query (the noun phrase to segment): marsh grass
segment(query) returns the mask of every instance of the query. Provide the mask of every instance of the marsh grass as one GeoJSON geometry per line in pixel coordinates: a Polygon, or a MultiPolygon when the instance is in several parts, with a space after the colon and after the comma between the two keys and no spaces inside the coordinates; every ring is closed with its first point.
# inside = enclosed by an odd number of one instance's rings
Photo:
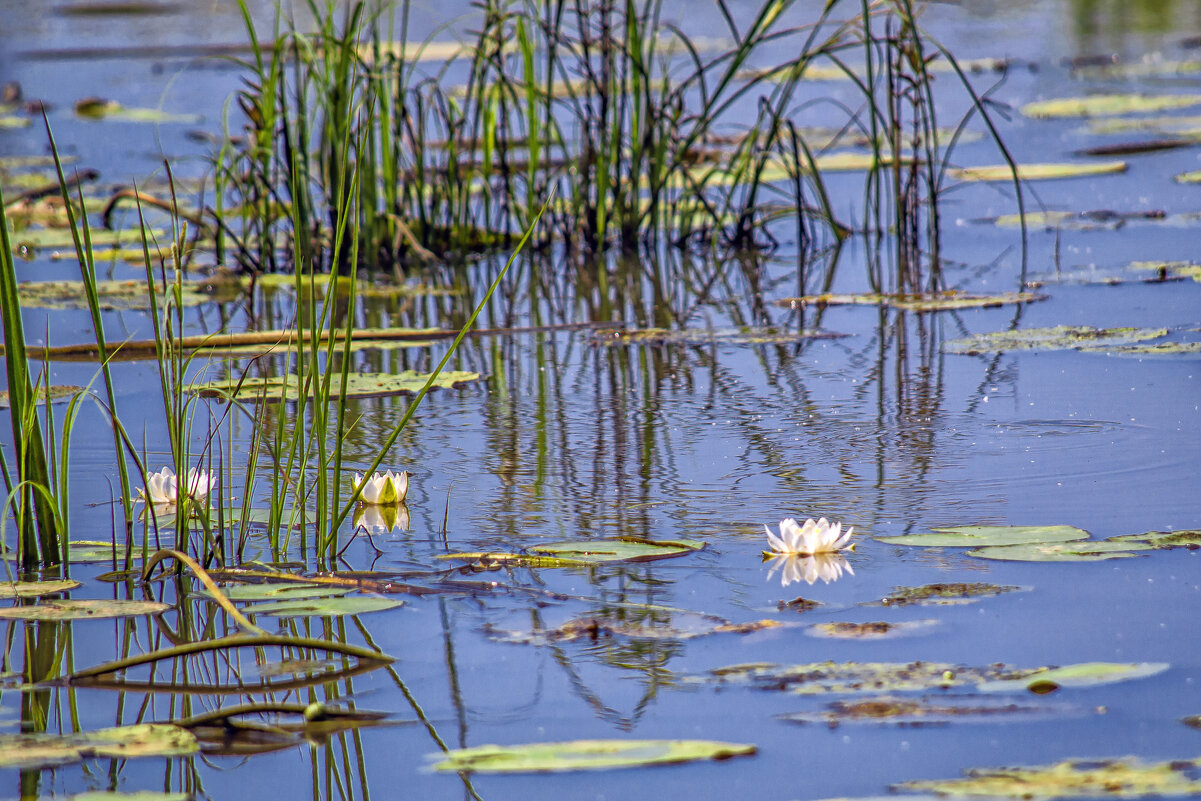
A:
{"type": "Polygon", "coordinates": [[[535,246],[557,244],[591,268],[604,293],[609,279],[601,257],[611,247],[627,253],[660,253],[667,244],[734,251],[775,246],[770,223],[794,215],[803,247],[839,241],[855,231],[890,245],[871,269],[871,280],[904,292],[937,285],[940,250],[938,201],[957,134],[939,143],[931,62],[948,60],[971,108],[957,130],[979,115],[1004,153],[985,102],[946,50],[922,30],[910,0],[833,0],[798,25],[791,0],[768,0],[741,26],[722,2],[715,4],[730,42],[714,51],[663,19],[660,0],[615,0],[586,4],[488,0],[477,6],[476,29],[460,52],[431,74],[420,73],[424,45],[407,44],[409,4],[336,6],[308,0],[317,30],[304,34],[277,21],[273,39],[265,43],[243,11],[254,52],[238,102],[246,123],[215,156],[222,228],[245,269],[272,270],[290,267],[316,251],[324,256],[314,267],[347,272],[352,257],[373,268],[405,271],[506,246],[528,225],[549,187],[560,193],[535,246]],[[817,157],[794,121],[812,106],[806,72],[819,65],[840,68],[853,83],[860,107],[841,105],[842,129],[861,131],[872,145],[872,165],[866,170],[860,220],[838,220],[817,157]],[[354,209],[345,236],[338,238],[339,210],[354,209]],[[782,51],[796,54],[763,67],[760,61],[782,51]]]}

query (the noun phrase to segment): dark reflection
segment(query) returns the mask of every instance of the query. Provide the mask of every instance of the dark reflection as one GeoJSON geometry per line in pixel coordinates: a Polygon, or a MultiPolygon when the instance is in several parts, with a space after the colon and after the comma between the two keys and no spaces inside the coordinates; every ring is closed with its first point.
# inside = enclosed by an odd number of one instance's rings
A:
{"type": "Polygon", "coordinates": [[[1146,55],[1138,52],[1126,53],[1132,44],[1136,47],[1140,44],[1132,39],[1144,35],[1157,35],[1201,32],[1201,6],[1191,0],[1069,0],[1069,9],[1074,26],[1074,33],[1081,53],[1086,55],[1099,54],[1112,51],[1134,57],[1146,55]]]}

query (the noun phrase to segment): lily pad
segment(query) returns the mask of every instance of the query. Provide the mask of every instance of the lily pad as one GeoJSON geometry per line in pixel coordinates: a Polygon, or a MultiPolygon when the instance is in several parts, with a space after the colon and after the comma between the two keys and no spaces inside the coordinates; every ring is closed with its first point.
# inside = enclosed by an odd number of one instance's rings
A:
{"type": "Polygon", "coordinates": [[[535,645],[545,645],[565,641],[588,640],[617,636],[648,640],[685,640],[721,633],[745,634],[782,627],[786,624],[769,619],[737,623],[732,623],[716,616],[693,612],[670,610],[675,613],[668,618],[656,618],[637,616],[619,618],[612,615],[600,614],[574,619],[554,628],[529,631],[508,631],[487,625],[486,630],[491,639],[501,642],[535,645]]]}
{"type": "MultiPolygon", "coordinates": [[[[185,390],[206,397],[228,398],[233,395],[244,401],[255,401],[265,397],[266,402],[291,401],[299,399],[298,379],[295,375],[284,377],[248,378],[244,381],[234,378],[202,384],[189,385],[185,390]]],[[[398,374],[384,373],[351,373],[348,378],[345,398],[374,397],[399,394],[412,395],[420,391],[429,379],[429,374],[408,370],[398,374]]],[[[477,372],[443,370],[433,384],[433,389],[448,389],[479,380],[482,376],[477,372]]],[[[340,395],[339,381],[333,381],[329,400],[336,400],[340,395]]]]}
{"type": "Polygon", "coordinates": [[[1127,266],[1130,270],[1145,271],[1152,271],[1160,277],[1171,277],[1190,278],[1201,283],[1201,264],[1195,262],[1179,260],[1180,261],[1131,261],[1127,266]]]}
{"type": "Polygon", "coordinates": [[[806,631],[809,635],[837,639],[874,640],[899,637],[936,626],[939,621],[931,619],[894,622],[879,621],[862,623],[846,622],[830,622],[811,625],[806,631]]]}
{"type": "MultiPolygon", "coordinates": [[[[50,385],[49,390],[49,398],[51,403],[59,403],[68,401],[81,392],[87,391],[84,387],[69,385],[50,385]]],[[[0,392],[0,409],[10,407],[10,393],[6,390],[0,392]]],[[[45,387],[39,387],[35,392],[35,403],[43,404],[46,396],[45,387]]]]}
{"type": "Polygon", "coordinates": [[[979,699],[959,699],[952,697],[913,699],[894,696],[885,696],[861,700],[836,701],[827,705],[824,711],[804,712],[779,715],[779,719],[800,723],[820,723],[832,727],[850,723],[872,723],[911,727],[939,726],[958,723],[995,721],[999,717],[1008,720],[1042,716],[1064,711],[1058,708],[1042,705],[1022,704],[1009,701],[998,702],[979,699]]]}
{"type": "Polygon", "coordinates": [[[529,744],[508,746],[488,745],[463,749],[453,749],[437,756],[442,760],[433,765],[434,770],[442,772],[479,772],[502,773],[554,772],[624,768],[715,759],[722,760],[737,756],[752,755],[758,750],[755,745],[701,740],[579,740],[573,741],[529,744]]]}
{"type": "Polygon", "coordinates": [[[1151,344],[1129,345],[1106,347],[1094,347],[1080,348],[1086,352],[1101,352],[1117,356],[1151,357],[1156,356],[1191,355],[1201,354],[1201,342],[1166,342],[1151,344]]]}
{"type": "Polygon", "coordinates": [[[941,796],[1036,799],[1049,798],[1137,798],[1151,796],[1189,796],[1201,793],[1201,782],[1194,778],[1195,771],[1201,766],[1201,760],[1175,760],[1168,762],[1146,763],[1133,758],[1069,760],[1045,766],[990,768],[972,768],[964,778],[941,780],[916,780],[893,785],[891,789],[909,792],[935,793],[941,796]]]}
{"type": "MultiPolygon", "coordinates": [[[[23,282],[18,285],[18,295],[22,305],[52,309],[87,308],[87,298],[81,281],[42,281],[37,282],[23,282]]],[[[98,281],[96,289],[101,308],[107,310],[150,309],[149,291],[144,281],[130,280],[124,281],[98,281]]],[[[213,300],[204,282],[187,281],[183,283],[178,302],[184,306],[193,306],[213,300]]]]}
{"type": "Polygon", "coordinates": [[[316,617],[356,615],[391,609],[403,606],[403,601],[395,599],[356,595],[347,597],[301,598],[250,604],[242,609],[247,614],[262,614],[281,617],[316,617]]]}
{"type": "Polygon", "coordinates": [[[1021,590],[1021,587],[976,582],[974,583],[938,583],[912,587],[895,587],[890,594],[879,601],[864,605],[897,607],[911,605],[954,605],[970,603],[981,597],[988,597],[1021,590]]]}
{"type": "MultiPolygon", "coordinates": [[[[121,551],[115,554],[112,542],[81,540],[68,542],[68,558],[71,563],[88,563],[111,562],[116,559],[124,562],[124,555],[121,551]]],[[[133,556],[135,561],[141,557],[133,556]]]]}
{"type": "MultiPolygon", "coordinates": [[[[292,582],[280,583],[240,584],[221,587],[222,594],[231,601],[285,601],[332,596],[342,596],[350,592],[353,588],[314,584],[304,584],[292,582]]],[[[212,594],[206,590],[201,590],[198,595],[211,598],[212,594]]]]}
{"type": "MultiPolygon", "coordinates": [[[[1109,161],[1088,163],[1042,163],[1017,165],[1017,178],[1024,181],[1074,178],[1126,172],[1127,164],[1123,161],[1109,161]]],[[[948,172],[952,178],[962,181],[981,181],[985,182],[1012,181],[1015,175],[1009,165],[991,165],[953,169],[948,172]]]]}
{"type": "Polygon", "coordinates": [[[1099,329],[1087,326],[1058,326],[1050,328],[1040,328],[982,333],[966,338],[950,340],[943,344],[942,351],[948,353],[971,355],[1019,350],[1049,350],[1078,349],[1124,345],[1165,336],[1168,329],[1160,328],[1151,329],[1125,327],[1099,329]]]}
{"type": "Polygon", "coordinates": [[[1088,531],[1071,526],[1062,525],[1028,526],[990,526],[968,525],[969,526],[933,527],[932,533],[875,538],[881,542],[897,545],[934,547],[977,547],[1011,545],[1031,543],[1045,543],[1068,542],[1088,539],[1088,531]]]}
{"type": "Polygon", "coordinates": [[[1055,562],[1080,561],[1095,561],[1138,556],[1134,551],[1149,550],[1153,547],[1144,543],[1102,540],[1062,543],[1032,543],[1017,545],[985,547],[970,551],[967,555],[979,558],[1012,561],[1055,562]]]}
{"type": "Polygon", "coordinates": [[[1192,549],[1201,548],[1201,530],[1179,530],[1177,531],[1152,531],[1140,534],[1124,535],[1111,537],[1108,541],[1125,542],[1131,541],[1144,543],[1156,549],[1171,549],[1181,547],[1192,549]]]}
{"type": "Polygon", "coordinates": [[[686,555],[705,548],[705,542],[689,540],[667,541],[653,541],[630,537],[559,542],[529,547],[526,553],[456,553],[440,555],[436,558],[535,567],[577,567],[583,565],[617,562],[646,562],[686,555]]]}
{"type": "Polygon", "coordinates": [[[126,107],[116,101],[101,98],[89,97],[76,102],[75,111],[77,115],[86,119],[98,120],[106,119],[129,122],[198,124],[203,118],[196,114],[169,113],[160,109],[126,107]]]}
{"type": "Polygon", "coordinates": [[[44,621],[59,620],[99,619],[131,616],[147,614],[158,614],[171,608],[168,604],[151,601],[123,600],[66,600],[41,600],[37,605],[0,608],[0,619],[15,619],[44,621]]]}
{"type": "Polygon", "coordinates": [[[0,734],[0,768],[28,768],[61,765],[93,758],[175,757],[188,755],[198,752],[198,745],[194,736],[184,729],[168,724],[141,724],[130,726],[104,729],[77,734],[59,735],[40,733],[16,734],[0,734]]]}
{"type": "Polygon", "coordinates": [[[989,218],[980,218],[974,221],[994,224],[1000,227],[1013,228],[1020,227],[1024,218],[1027,227],[1034,229],[1055,230],[1062,229],[1084,231],[1114,230],[1134,221],[1163,221],[1169,217],[1163,211],[1155,210],[1124,212],[1104,209],[1079,212],[1062,211],[1028,212],[1024,216],[1017,214],[1010,214],[989,218]]]}
{"type": "Polygon", "coordinates": [[[1031,118],[1049,118],[1107,116],[1155,112],[1201,105],[1201,95],[1193,94],[1164,95],[1126,94],[1109,94],[1070,98],[1054,99],[1029,103],[1021,107],[1021,113],[1031,118]]]}
{"type": "Polygon", "coordinates": [[[1077,664],[1059,668],[1046,668],[1032,671],[1018,677],[984,682],[977,686],[980,691],[991,692],[1006,692],[1027,690],[1040,695],[1065,687],[1077,687],[1094,686],[1153,676],[1165,671],[1171,666],[1166,663],[1120,663],[1094,662],[1077,664]]]}
{"type": "Polygon", "coordinates": [[[989,295],[979,295],[950,290],[942,292],[907,294],[862,293],[858,294],[841,294],[831,293],[783,299],[775,302],[779,305],[792,306],[811,306],[859,305],[884,306],[912,311],[936,311],[975,308],[990,308],[1010,304],[1035,302],[1046,299],[1046,295],[1026,292],[989,295]]]}
{"type": "Polygon", "coordinates": [[[80,582],[68,579],[60,580],[33,581],[10,583],[0,583],[0,598],[21,598],[38,597],[65,592],[82,586],[80,582]]]}
{"type": "Polygon", "coordinates": [[[612,346],[631,345],[701,345],[718,344],[741,345],[774,344],[789,344],[815,338],[834,338],[842,335],[810,330],[791,331],[774,328],[748,328],[737,329],[689,329],[671,330],[656,328],[633,330],[610,330],[598,331],[592,338],[596,344],[612,346]]]}

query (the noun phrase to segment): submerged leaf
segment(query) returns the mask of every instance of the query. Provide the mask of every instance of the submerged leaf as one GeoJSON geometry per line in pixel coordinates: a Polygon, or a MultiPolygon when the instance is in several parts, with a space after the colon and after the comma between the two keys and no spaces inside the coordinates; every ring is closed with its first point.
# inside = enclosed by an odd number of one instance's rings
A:
{"type": "Polygon", "coordinates": [[[1058,326],[1050,328],[1040,328],[982,333],[966,338],[950,340],[942,345],[943,352],[970,355],[1018,350],[1036,350],[1079,349],[1123,345],[1145,340],[1155,339],[1167,335],[1167,329],[1161,328],[1150,329],[1129,327],[1098,329],[1086,326],[1058,326]]]}
{"type": "MultiPolygon", "coordinates": [[[[256,401],[262,399],[271,402],[299,400],[298,376],[290,375],[285,377],[253,378],[233,378],[185,387],[185,391],[198,394],[202,397],[238,398],[244,401],[256,401]]],[[[374,397],[399,394],[412,395],[420,391],[429,379],[429,374],[406,370],[398,374],[384,373],[349,373],[345,395],[340,394],[340,381],[331,382],[329,399],[374,397]]],[[[445,389],[456,388],[462,384],[479,380],[482,376],[476,372],[443,370],[438,376],[431,389],[445,389]]]]}
{"type": "Polygon", "coordinates": [[[442,759],[432,767],[441,772],[466,771],[500,773],[551,772],[623,768],[714,759],[723,760],[736,756],[756,754],[757,749],[755,745],[701,740],[579,740],[506,746],[487,745],[463,749],[454,749],[435,755],[442,759]]]}
{"type": "Polygon", "coordinates": [[[1067,542],[1088,539],[1088,531],[1071,526],[1061,525],[1027,526],[992,526],[968,525],[966,526],[932,527],[932,533],[875,538],[881,542],[897,545],[934,547],[974,547],[1039,543],[1067,542]]]}
{"type": "Polygon", "coordinates": [[[1021,107],[1021,113],[1028,117],[1037,118],[1081,117],[1086,116],[1114,116],[1126,114],[1153,112],[1187,107],[1201,104],[1201,95],[1191,94],[1170,95],[1110,94],[1048,100],[1029,103],[1021,107]]]}
{"type": "MultiPolygon", "coordinates": [[[[1017,178],[1024,181],[1072,178],[1119,173],[1127,171],[1127,164],[1123,160],[1095,163],[1055,163],[1023,164],[1017,165],[1017,178]]],[[[952,178],[963,181],[982,181],[986,182],[1009,181],[1014,180],[1014,173],[1009,165],[991,165],[953,169],[948,172],[952,178]]]]}
{"type": "Polygon", "coordinates": [[[111,758],[122,759],[157,756],[182,756],[194,753],[199,749],[196,739],[184,729],[168,724],[141,724],[130,726],[104,729],[76,734],[60,735],[40,733],[18,734],[0,734],[0,768],[27,768],[60,765],[92,758],[111,758]]]}
{"type": "Polygon", "coordinates": [[[15,619],[49,621],[55,620],[99,619],[149,614],[158,614],[170,608],[168,604],[152,601],[120,600],[75,600],[54,599],[44,600],[33,606],[19,606],[0,609],[0,619],[15,619]]]}
{"type": "Polygon", "coordinates": [[[1176,760],[1168,762],[1145,763],[1133,758],[1069,760],[1046,766],[990,768],[973,768],[964,778],[943,780],[916,780],[893,785],[893,790],[933,793],[943,796],[1034,799],[1045,798],[1135,798],[1147,796],[1187,796],[1201,793],[1201,782],[1193,778],[1201,760],[1176,760]]]}

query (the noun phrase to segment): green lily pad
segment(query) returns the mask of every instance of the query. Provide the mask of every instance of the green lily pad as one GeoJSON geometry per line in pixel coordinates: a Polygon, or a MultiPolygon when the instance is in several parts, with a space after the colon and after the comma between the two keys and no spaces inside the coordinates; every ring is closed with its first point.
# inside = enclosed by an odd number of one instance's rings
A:
{"type": "Polygon", "coordinates": [[[897,607],[911,605],[954,605],[970,603],[981,597],[989,597],[1021,590],[1021,587],[976,582],[974,583],[938,583],[912,587],[895,587],[890,594],[879,601],[864,605],[897,607]]]}
{"type": "MultiPolygon", "coordinates": [[[[1017,165],[1017,178],[1024,181],[1074,178],[1126,172],[1127,164],[1123,161],[1109,161],[1107,162],[1073,163],[1042,163],[1017,165]]],[[[953,169],[948,172],[952,178],[962,181],[980,181],[985,182],[1012,181],[1014,177],[1013,171],[1009,165],[991,165],[953,169]]]]}
{"type": "Polygon", "coordinates": [[[788,665],[757,663],[730,666],[710,671],[709,678],[722,683],[744,683],[761,689],[781,691],[802,695],[917,692],[955,688],[1000,690],[1004,688],[1027,690],[1037,693],[1055,687],[1091,686],[1147,677],[1166,670],[1168,665],[1160,663],[1086,663],[1061,667],[1015,668],[1001,664],[977,667],[931,662],[918,661],[910,663],[829,662],[788,665]]]}
{"type": "Polygon", "coordinates": [[[1040,542],[1016,545],[985,547],[970,551],[966,555],[979,558],[1012,561],[1055,562],[1078,561],[1094,561],[1138,556],[1134,551],[1149,550],[1153,547],[1146,543],[1129,542],[1125,543],[1106,540],[1053,543],[1040,542]]]}
{"type": "Polygon", "coordinates": [[[1018,677],[984,682],[978,685],[977,690],[988,692],[1006,692],[1026,690],[1040,694],[1044,694],[1063,687],[1077,687],[1094,686],[1153,676],[1165,671],[1171,666],[1166,663],[1120,663],[1094,662],[1076,664],[1059,668],[1045,668],[1032,671],[1018,677]]]}
{"type": "MultiPolygon", "coordinates": [[[[59,403],[68,401],[73,398],[79,393],[86,391],[84,387],[69,385],[50,385],[49,390],[49,398],[51,403],[59,403]]],[[[6,390],[0,392],[0,408],[8,408],[10,404],[10,393],[6,390]]],[[[44,404],[46,394],[43,387],[39,387],[35,392],[35,403],[44,404]]]]}
{"type": "Polygon", "coordinates": [[[129,122],[198,124],[204,119],[196,114],[183,114],[166,112],[160,109],[144,108],[129,108],[115,101],[92,97],[75,102],[75,111],[77,115],[86,119],[100,120],[105,119],[129,122]]]}
{"type": "MultiPolygon", "coordinates": [[[[14,249],[24,248],[38,250],[66,249],[74,253],[74,241],[69,231],[58,228],[42,228],[36,229],[26,228],[13,234],[11,238],[14,249]]],[[[141,235],[139,231],[129,230],[109,230],[96,228],[90,232],[93,248],[98,248],[122,244],[141,243],[141,235]]],[[[171,241],[165,229],[147,229],[147,241],[171,241]]],[[[72,282],[33,282],[57,284],[72,282]]],[[[103,253],[98,251],[97,256],[103,259],[103,253]]]]}
{"type": "Polygon", "coordinates": [[[1157,549],[1171,549],[1181,547],[1192,549],[1201,548],[1201,530],[1180,530],[1176,531],[1152,531],[1139,534],[1123,535],[1111,537],[1108,541],[1121,542],[1141,542],[1157,549]]]}
{"type": "Polygon", "coordinates": [[[457,772],[462,771],[500,773],[554,772],[624,768],[715,759],[722,760],[736,756],[753,755],[757,750],[755,745],[701,740],[579,740],[506,746],[488,745],[463,749],[453,749],[436,756],[441,759],[432,768],[441,772],[457,772]]]}
{"type": "Polygon", "coordinates": [[[1090,533],[1076,527],[1063,525],[1029,526],[970,526],[932,527],[932,533],[875,538],[881,542],[897,545],[934,547],[974,547],[1011,545],[1031,543],[1044,543],[1067,542],[1087,539],[1090,533]]]}
{"type": "Polygon", "coordinates": [[[40,601],[37,605],[0,608],[0,619],[14,619],[48,621],[61,620],[99,619],[150,614],[158,614],[171,608],[168,604],[151,601],[121,600],[71,600],[53,599],[40,601]]]}
{"type": "Polygon", "coordinates": [[[1133,758],[1069,760],[1045,766],[990,768],[972,768],[964,778],[941,780],[915,780],[892,785],[891,789],[900,791],[934,793],[940,796],[1034,799],[1077,798],[1137,798],[1153,796],[1189,796],[1201,793],[1201,782],[1194,779],[1193,774],[1201,764],[1201,760],[1175,760],[1168,762],[1146,763],[1133,758]]]}
{"type": "Polygon", "coordinates": [[[884,306],[906,310],[923,312],[975,308],[990,308],[1010,304],[1035,302],[1046,299],[1046,295],[1027,292],[1003,293],[992,295],[979,295],[950,290],[945,292],[904,294],[865,293],[855,294],[843,294],[831,293],[776,300],[777,305],[790,306],[814,306],[857,305],[884,306]]]}
{"type": "Polygon", "coordinates": [[[1122,94],[1112,94],[1047,100],[1029,103],[1021,107],[1020,112],[1028,117],[1037,118],[1085,117],[1092,116],[1115,116],[1129,114],[1155,112],[1201,105],[1201,95],[1191,94],[1166,95],[1122,94]]]}
{"type": "Polygon", "coordinates": [[[480,552],[443,554],[436,558],[535,567],[577,567],[583,565],[617,562],[645,562],[682,556],[705,548],[705,542],[689,540],[667,541],[653,541],[630,537],[559,542],[529,547],[526,553],[490,553],[480,552]]]}
{"type": "MultiPolygon", "coordinates": [[[[290,401],[299,399],[298,379],[295,375],[285,377],[247,378],[244,382],[237,378],[187,386],[184,390],[205,397],[218,397],[227,398],[234,394],[243,401],[255,401],[265,397],[267,402],[290,401]]],[[[384,373],[351,373],[348,378],[345,398],[374,397],[399,394],[412,395],[421,391],[430,375],[407,370],[398,374],[384,373]]],[[[448,389],[479,380],[482,376],[477,372],[443,370],[434,383],[432,389],[448,389]]],[[[340,381],[332,381],[330,401],[340,397],[340,381]]]]}
{"type": "MultiPolygon", "coordinates": [[[[231,601],[284,601],[346,595],[354,588],[315,584],[304,584],[292,582],[278,583],[244,584],[228,585],[221,588],[222,594],[231,601]]],[[[212,594],[206,590],[201,590],[197,594],[203,597],[213,598],[212,594]]]]}
{"type": "Polygon", "coordinates": [[[809,330],[791,331],[769,328],[748,328],[738,329],[690,329],[670,330],[658,328],[635,330],[602,330],[594,334],[593,341],[598,344],[612,346],[635,345],[698,345],[719,344],[742,345],[771,344],[788,344],[815,338],[833,338],[841,335],[809,330]]]}
{"type": "Polygon", "coordinates": [[[29,118],[6,114],[0,114],[0,129],[12,129],[25,128],[31,126],[31,119],[29,118]]]}
{"type": "MultiPolygon", "coordinates": [[[[68,542],[68,558],[71,563],[87,563],[110,562],[116,558],[124,562],[124,554],[120,552],[115,556],[112,542],[80,540],[68,542]]],[[[134,556],[135,561],[141,557],[134,556]]]]}
{"type": "Polygon", "coordinates": [[[1144,221],[1165,221],[1170,217],[1159,210],[1124,212],[1104,209],[1079,212],[1062,211],[1028,212],[1024,215],[1016,214],[1008,214],[990,218],[980,218],[974,221],[994,224],[999,227],[1010,228],[1020,227],[1024,218],[1026,226],[1033,229],[1056,230],[1062,229],[1082,231],[1115,230],[1131,222],[1144,221]]]}
{"type": "MultiPolygon", "coordinates": [[[[22,305],[53,309],[87,308],[87,300],[82,281],[42,281],[38,282],[24,282],[18,285],[18,295],[22,305]]],[[[149,291],[144,281],[131,280],[115,281],[97,281],[96,288],[101,308],[107,310],[150,309],[149,291]]],[[[213,300],[204,282],[184,281],[178,303],[184,306],[194,306],[213,300]]],[[[164,296],[161,292],[159,303],[163,302],[164,296]]]]}
{"type": "Polygon", "coordinates": [[[1105,135],[1135,132],[1140,133],[1154,133],[1193,137],[1201,132],[1201,116],[1175,115],[1165,115],[1153,117],[1089,119],[1086,131],[1091,134],[1105,135]]]}
{"type": "Polygon", "coordinates": [[[38,597],[65,592],[82,586],[80,582],[68,579],[60,580],[32,581],[11,583],[0,583],[0,598],[21,598],[38,597]]]}
{"type": "Polygon", "coordinates": [[[28,768],[61,765],[93,758],[175,757],[197,753],[198,747],[195,737],[182,728],[167,724],[140,724],[131,726],[104,729],[77,734],[59,735],[40,733],[18,734],[0,734],[0,768],[28,768]]]}
{"type": "Polygon", "coordinates": [[[1188,171],[1174,175],[1172,179],[1178,183],[1201,183],[1201,170],[1194,170],[1192,171],[1188,171]]]}
{"type": "Polygon", "coordinates": [[[403,606],[403,601],[395,599],[356,595],[347,597],[301,598],[249,604],[242,609],[247,614],[262,614],[281,617],[316,617],[356,615],[391,609],[403,606]]]}
{"type": "Polygon", "coordinates": [[[950,340],[943,344],[942,351],[948,353],[971,355],[1018,350],[1051,350],[1093,348],[1129,344],[1140,341],[1158,338],[1167,335],[1167,329],[1161,328],[1150,329],[1125,327],[1100,329],[1084,326],[1058,326],[1050,328],[1040,328],[982,333],[966,338],[950,340]]]}

